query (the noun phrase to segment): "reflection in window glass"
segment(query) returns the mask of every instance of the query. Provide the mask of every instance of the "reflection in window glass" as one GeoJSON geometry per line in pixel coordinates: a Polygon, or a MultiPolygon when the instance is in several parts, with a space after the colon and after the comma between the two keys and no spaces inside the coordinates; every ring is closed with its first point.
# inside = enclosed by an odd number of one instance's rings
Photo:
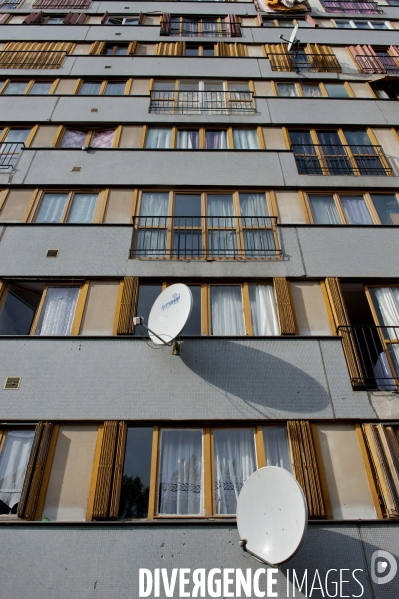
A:
{"type": "Polygon", "coordinates": [[[26,89],[28,82],[26,81],[18,82],[20,81],[11,81],[8,85],[3,93],[5,94],[3,95],[20,95],[24,93],[26,89]]]}
{"type": "Polygon", "coordinates": [[[276,84],[277,86],[278,96],[285,97],[296,97],[299,95],[298,92],[297,87],[295,83],[278,83],[276,84]]]}
{"type": "MultiPolygon", "coordinates": [[[[144,323],[148,326],[148,318],[152,305],[157,297],[162,291],[162,284],[144,284],[139,286],[139,292],[137,310],[137,316],[140,316],[144,318],[144,323]]],[[[147,336],[148,334],[144,327],[135,327],[135,336],[147,336]]]]}
{"type": "Polygon", "coordinates": [[[310,195],[309,198],[311,205],[315,224],[341,224],[341,222],[337,208],[334,199],[333,195],[310,195]]]}
{"type": "Polygon", "coordinates": [[[105,95],[123,95],[125,91],[126,83],[125,81],[119,81],[115,82],[108,82],[105,91],[105,95]]]}
{"type": "Polygon", "coordinates": [[[10,287],[0,312],[0,335],[28,335],[32,324],[33,318],[41,298],[41,293],[34,293],[26,290],[10,287]]]}
{"type": "Polygon", "coordinates": [[[35,82],[29,92],[30,95],[46,95],[49,93],[53,83],[51,82],[35,82]]]}
{"type": "Polygon", "coordinates": [[[134,428],[129,426],[127,434],[125,455],[119,509],[119,518],[129,519],[130,518],[147,518],[148,514],[148,506],[150,479],[152,442],[153,427],[134,428]]]}
{"type": "Polygon", "coordinates": [[[10,142],[18,142],[25,143],[32,129],[28,128],[26,129],[11,129],[8,133],[5,139],[5,141],[10,142]]]}
{"type": "Polygon", "coordinates": [[[162,430],[161,434],[158,488],[158,514],[193,515],[203,514],[203,471],[202,448],[202,429],[197,430],[162,430]]]}
{"type": "Polygon", "coordinates": [[[201,288],[199,285],[195,286],[189,285],[193,298],[193,305],[191,314],[180,336],[201,336],[201,288]]]}
{"type": "Polygon", "coordinates": [[[302,91],[304,96],[307,97],[322,97],[323,95],[320,88],[318,84],[308,84],[302,83],[302,91]]]}
{"type": "Polygon", "coordinates": [[[359,225],[364,225],[373,224],[373,222],[368,209],[365,201],[362,196],[341,196],[340,198],[343,210],[348,224],[359,225]]]}
{"type": "Polygon", "coordinates": [[[348,98],[350,97],[348,92],[344,84],[338,83],[325,83],[325,86],[329,97],[334,97],[338,98],[342,97],[344,98],[348,98]]]}
{"type": "Polygon", "coordinates": [[[292,469],[287,436],[286,426],[267,426],[263,428],[263,434],[267,464],[267,466],[274,466],[283,468],[292,473],[292,469]]]}
{"type": "Polygon", "coordinates": [[[201,225],[201,194],[176,194],[175,200],[174,217],[174,224],[176,225],[185,224],[191,227],[195,226],[196,227],[201,225]],[[184,220],[176,217],[188,217],[184,220]]]}
{"type": "Polygon", "coordinates": [[[36,217],[35,222],[42,223],[57,223],[61,222],[61,221],[65,208],[68,197],[68,194],[46,193],[43,198],[40,207],[39,211],[36,217]]]}
{"type": "Polygon", "coordinates": [[[102,83],[101,81],[84,81],[81,86],[79,91],[79,95],[97,95],[99,94],[102,83]]]}
{"type": "Polygon", "coordinates": [[[395,194],[372,194],[371,196],[372,200],[382,224],[385,225],[399,225],[399,203],[395,194]]]}

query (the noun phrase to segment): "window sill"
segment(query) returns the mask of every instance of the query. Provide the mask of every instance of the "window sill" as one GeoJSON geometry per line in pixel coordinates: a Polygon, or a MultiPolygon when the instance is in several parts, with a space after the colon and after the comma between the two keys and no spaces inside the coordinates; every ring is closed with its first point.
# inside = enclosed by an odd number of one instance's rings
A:
{"type": "MultiPolygon", "coordinates": [[[[172,519],[136,520],[93,521],[89,522],[81,521],[56,521],[52,522],[30,521],[18,519],[14,520],[0,520],[0,527],[9,525],[14,526],[24,525],[33,526],[54,526],[58,527],[71,526],[81,527],[114,526],[157,526],[161,527],[166,526],[218,526],[223,525],[236,527],[236,518],[212,518],[172,519]]],[[[399,521],[394,519],[356,519],[340,520],[312,519],[307,521],[309,526],[335,526],[353,524],[359,525],[364,524],[370,525],[371,524],[379,525],[383,524],[392,525],[399,525],[399,521]]]]}

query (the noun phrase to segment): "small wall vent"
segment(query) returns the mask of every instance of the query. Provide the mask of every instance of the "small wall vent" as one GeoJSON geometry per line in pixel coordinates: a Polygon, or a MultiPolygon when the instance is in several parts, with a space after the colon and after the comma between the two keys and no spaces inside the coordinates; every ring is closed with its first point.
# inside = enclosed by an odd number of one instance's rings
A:
{"type": "Polygon", "coordinates": [[[93,108],[92,107],[91,112],[98,112],[98,108],[93,108]]]}
{"type": "Polygon", "coordinates": [[[111,65],[107,65],[103,67],[106,69],[111,69],[112,68],[111,65]]]}
{"type": "Polygon", "coordinates": [[[71,170],[71,172],[80,172],[82,169],[82,167],[80,166],[74,166],[71,170]]]}
{"type": "Polygon", "coordinates": [[[4,389],[7,390],[15,390],[19,389],[21,378],[22,377],[7,377],[5,382],[4,389]]]}
{"type": "Polygon", "coordinates": [[[58,256],[59,250],[57,249],[49,249],[47,252],[46,257],[49,258],[57,258],[58,256]]]}

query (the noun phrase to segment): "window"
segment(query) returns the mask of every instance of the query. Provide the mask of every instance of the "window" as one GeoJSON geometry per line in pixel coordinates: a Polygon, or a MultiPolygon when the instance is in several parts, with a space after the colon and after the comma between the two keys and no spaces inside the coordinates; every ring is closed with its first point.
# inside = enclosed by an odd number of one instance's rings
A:
{"type": "Polygon", "coordinates": [[[325,85],[326,90],[329,97],[340,98],[348,98],[350,97],[346,87],[344,83],[327,83],[327,82],[323,85],[325,85]]]}
{"type": "Polygon", "coordinates": [[[376,81],[371,83],[371,86],[377,98],[382,99],[399,99],[399,85],[397,81],[388,81],[380,82],[376,81]]]}
{"type": "Polygon", "coordinates": [[[305,28],[312,27],[311,23],[310,23],[305,19],[298,18],[296,19],[287,19],[283,18],[277,19],[272,19],[262,14],[263,22],[263,27],[275,27],[294,28],[297,23],[300,28],[305,28]]]}
{"type": "Polygon", "coordinates": [[[160,149],[171,149],[173,148],[189,150],[195,149],[218,150],[236,149],[237,150],[260,150],[263,145],[263,137],[260,128],[248,128],[242,129],[234,128],[218,129],[220,128],[206,129],[200,128],[196,129],[164,128],[148,127],[145,140],[145,148],[160,149]]]}
{"type": "Polygon", "coordinates": [[[124,95],[126,87],[126,80],[118,81],[89,80],[88,80],[82,81],[78,91],[78,95],[124,95]]]}
{"type": "Polygon", "coordinates": [[[0,445],[0,515],[5,515],[16,514],[21,495],[33,440],[35,434],[35,430],[23,430],[13,429],[6,431],[0,431],[0,440],[4,444],[0,445]]]}
{"type": "Polygon", "coordinates": [[[270,200],[266,193],[195,193],[146,191],[139,194],[137,215],[134,219],[134,227],[132,257],[163,258],[224,258],[236,259],[242,256],[253,259],[279,257],[275,227],[275,218],[270,216],[270,200]]]}
{"type": "Polygon", "coordinates": [[[376,210],[379,218],[382,225],[395,225],[399,224],[399,198],[398,194],[381,194],[371,193],[371,199],[376,210]]]}
{"type": "Polygon", "coordinates": [[[383,287],[367,286],[366,291],[374,308],[375,317],[377,326],[381,327],[379,330],[380,342],[382,342],[381,352],[378,357],[377,361],[374,365],[374,373],[377,385],[379,389],[393,388],[398,380],[399,372],[399,288],[394,286],[390,287],[383,287]]]}
{"type": "Polygon", "coordinates": [[[328,130],[294,131],[289,132],[299,174],[359,175],[391,175],[392,172],[380,146],[373,144],[366,130],[344,130],[332,131],[328,130]]]}
{"type": "Polygon", "coordinates": [[[223,37],[227,32],[224,26],[224,20],[220,18],[215,18],[207,17],[200,19],[185,17],[171,17],[169,32],[169,35],[175,36],[198,37],[200,36],[205,37],[223,37]]]}
{"type": "Polygon", "coordinates": [[[306,82],[276,82],[274,83],[277,94],[280,97],[306,97],[310,98],[327,97],[337,97],[350,98],[355,96],[350,86],[347,82],[343,83],[336,83],[324,82],[320,83],[306,82]]]}
{"type": "Polygon", "coordinates": [[[213,45],[186,44],[186,48],[185,55],[188,56],[196,56],[211,57],[215,56],[215,50],[213,45]]]}
{"type": "Polygon", "coordinates": [[[105,49],[104,54],[109,55],[128,55],[129,44],[127,43],[120,43],[116,44],[112,43],[107,43],[105,47],[105,49]]]}
{"type": "Polygon", "coordinates": [[[126,519],[147,518],[148,514],[149,493],[151,468],[151,456],[153,429],[150,427],[134,428],[129,426],[127,434],[121,490],[119,510],[119,518],[126,519]]]}
{"type": "Polygon", "coordinates": [[[118,16],[110,16],[106,19],[105,24],[108,25],[139,25],[140,23],[140,19],[139,15],[133,15],[128,17],[118,16]]]}
{"type": "Polygon", "coordinates": [[[330,194],[309,194],[308,197],[313,220],[317,224],[337,224],[366,225],[375,224],[370,214],[369,205],[369,196],[358,195],[330,194]]]}
{"type": "Polygon", "coordinates": [[[345,0],[322,0],[322,4],[327,12],[334,12],[368,14],[377,14],[383,11],[378,7],[378,3],[371,0],[366,0],[362,1],[356,0],[349,1],[345,0]]]}
{"type": "Polygon", "coordinates": [[[49,286],[45,295],[42,309],[36,330],[34,335],[58,335],[63,336],[71,334],[72,327],[79,291],[79,287],[67,287],[57,286],[55,287],[49,286]]]}
{"type": "Polygon", "coordinates": [[[81,148],[84,146],[95,148],[112,148],[114,143],[115,135],[115,128],[102,130],[91,131],[66,128],[64,131],[59,147],[64,148],[81,148]]]}
{"type": "Polygon", "coordinates": [[[47,81],[21,80],[8,80],[6,81],[0,81],[0,85],[1,93],[5,95],[20,95],[24,94],[37,95],[46,95],[50,93],[52,89],[54,82],[52,81],[47,81]]]}
{"type": "Polygon", "coordinates": [[[51,192],[49,193],[44,193],[35,217],[34,221],[38,223],[59,223],[63,222],[72,223],[92,223],[98,198],[98,193],[78,193],[74,192],[66,193],[57,193],[51,192]]]}
{"type": "Polygon", "coordinates": [[[265,44],[266,54],[270,61],[272,71],[300,72],[341,72],[341,67],[331,47],[326,45],[314,44],[308,44],[304,47],[297,47],[288,51],[286,44],[265,44]]]}
{"type": "Polygon", "coordinates": [[[392,28],[389,22],[385,21],[373,21],[361,20],[363,21],[355,20],[335,20],[333,22],[337,28],[344,29],[349,29],[353,28],[358,29],[368,29],[387,30],[392,28]]]}
{"type": "Polygon", "coordinates": [[[31,328],[34,316],[39,305],[42,293],[36,289],[28,286],[24,287],[22,283],[19,286],[9,285],[0,310],[0,335],[29,335],[31,328]]]}
{"type": "Polygon", "coordinates": [[[397,47],[393,46],[389,47],[388,49],[375,47],[368,45],[358,46],[349,46],[349,51],[354,59],[360,71],[366,74],[381,74],[396,75],[399,71],[399,55],[397,47]]]}
{"type": "Polygon", "coordinates": [[[30,137],[31,128],[6,128],[2,131],[0,130],[1,145],[0,146],[0,172],[14,168],[26,143],[30,137]]]}

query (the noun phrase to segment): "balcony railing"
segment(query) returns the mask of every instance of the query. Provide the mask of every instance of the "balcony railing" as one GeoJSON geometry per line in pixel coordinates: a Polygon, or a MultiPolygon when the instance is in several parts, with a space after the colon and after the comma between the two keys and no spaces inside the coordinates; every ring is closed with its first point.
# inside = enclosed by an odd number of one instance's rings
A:
{"type": "Polygon", "coordinates": [[[381,147],[377,145],[319,145],[293,144],[291,148],[294,154],[299,174],[314,175],[359,175],[382,176],[391,176],[393,172],[381,147]]]}
{"type": "MultiPolygon", "coordinates": [[[[181,24],[172,22],[170,23],[169,34],[170,36],[193,37],[205,37],[218,38],[231,37],[231,30],[220,26],[218,24],[202,22],[201,24],[194,22],[181,24]]],[[[235,34],[235,37],[239,37],[241,34],[239,35],[235,34]]]]}
{"type": "Polygon", "coordinates": [[[151,94],[149,113],[156,113],[183,114],[255,114],[255,109],[253,97],[253,93],[248,91],[185,91],[153,90],[151,94]]]}
{"type": "Polygon", "coordinates": [[[338,13],[367,14],[383,14],[383,11],[377,3],[378,2],[368,1],[361,2],[354,0],[356,1],[334,0],[323,0],[322,4],[327,12],[338,13]]]}
{"type": "Polygon", "coordinates": [[[0,145],[0,172],[10,172],[14,170],[20,156],[24,148],[24,143],[18,142],[5,142],[0,145]]]}
{"type": "Polygon", "coordinates": [[[356,62],[357,62],[362,72],[368,74],[382,74],[395,75],[399,74],[399,59],[395,60],[394,58],[387,55],[386,56],[370,55],[355,55],[356,62]]]}
{"type": "Polygon", "coordinates": [[[381,390],[393,390],[399,387],[399,326],[388,326],[384,327],[372,325],[356,325],[354,326],[341,326],[337,329],[343,340],[343,346],[349,369],[353,386],[360,389],[381,390]]]}
{"type": "Polygon", "coordinates": [[[0,51],[0,69],[15,69],[19,68],[28,69],[55,69],[60,68],[67,54],[66,51],[8,51],[0,51]]]}
{"type": "Polygon", "coordinates": [[[306,53],[303,51],[298,51],[298,53],[292,52],[291,54],[277,53],[269,53],[268,56],[272,71],[289,72],[341,72],[341,67],[334,54],[314,54],[306,53]]]}
{"type": "Polygon", "coordinates": [[[177,216],[173,217],[155,216],[141,216],[133,218],[134,231],[132,248],[130,254],[130,258],[165,259],[203,259],[213,260],[217,259],[230,260],[242,259],[246,260],[275,259],[281,256],[276,229],[277,217],[261,216],[238,217],[232,216],[177,216]]]}

